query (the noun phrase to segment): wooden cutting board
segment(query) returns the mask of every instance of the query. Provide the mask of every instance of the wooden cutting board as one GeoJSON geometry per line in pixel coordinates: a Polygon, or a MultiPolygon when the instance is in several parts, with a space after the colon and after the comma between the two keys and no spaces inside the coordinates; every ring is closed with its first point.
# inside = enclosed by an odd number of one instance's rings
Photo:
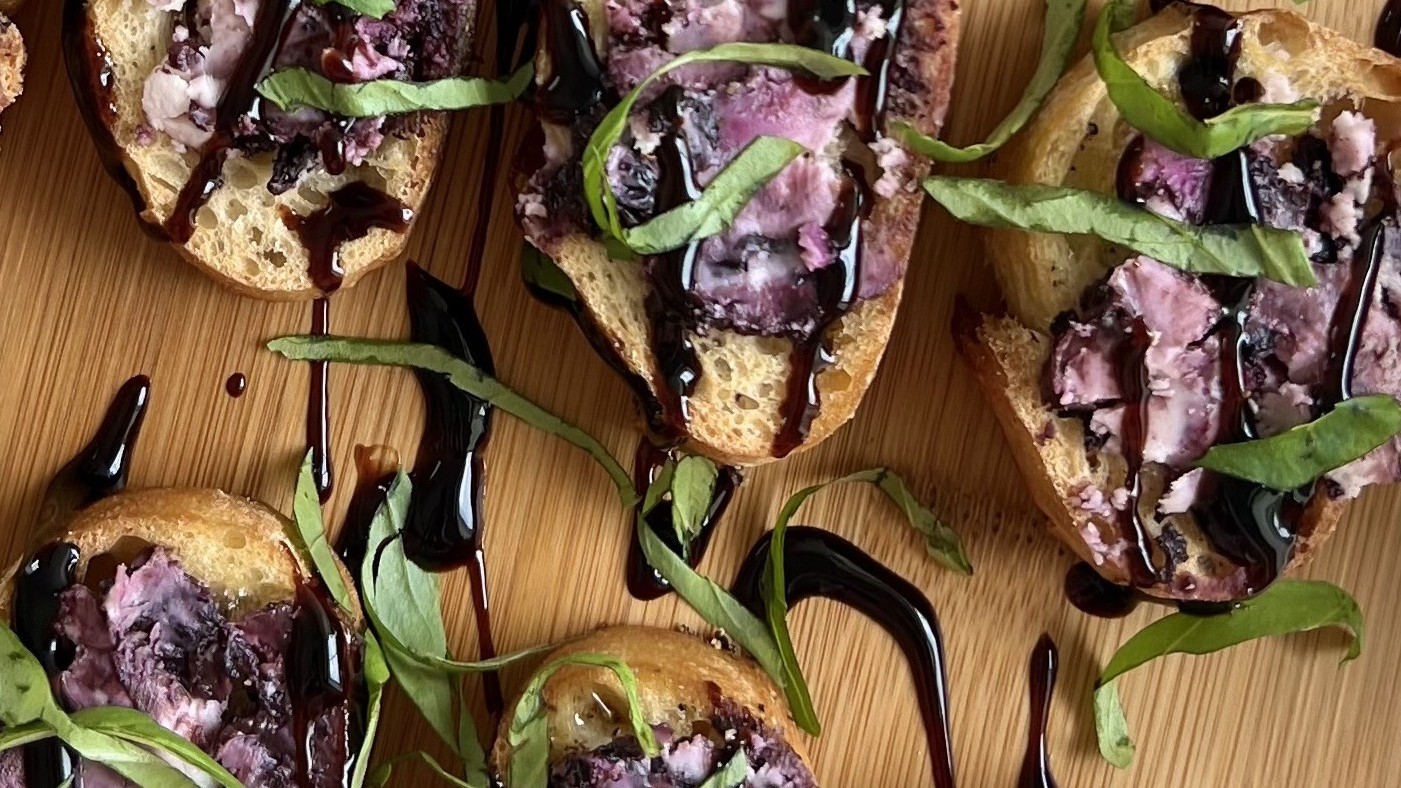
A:
{"type": "MultiPolygon", "coordinates": [[[[741,489],[701,570],[724,583],[790,492],[816,481],[882,463],[896,468],[965,539],[978,572],[968,580],[934,566],[896,511],[865,488],[837,489],[812,501],[799,518],[849,537],[924,590],[941,615],[948,650],[954,742],[963,786],[1009,786],[1018,774],[1027,728],[1026,658],[1043,630],[1056,637],[1063,663],[1049,737],[1061,786],[1385,786],[1401,780],[1401,688],[1394,654],[1401,643],[1401,607],[1391,583],[1401,554],[1401,490],[1367,492],[1306,576],[1336,581],[1354,593],[1368,615],[1368,643],[1361,660],[1339,669],[1346,638],[1335,631],[1287,637],[1204,658],[1175,657],[1153,664],[1122,681],[1122,696],[1141,749],[1132,770],[1116,771],[1097,756],[1090,713],[1091,681],[1116,646],[1164,610],[1146,606],[1124,621],[1093,620],[1069,607],[1059,590],[1070,554],[1045,534],[995,422],[949,339],[950,315],[957,294],[989,307],[997,297],[975,233],[930,206],[911,267],[905,304],[881,372],[855,421],[814,452],[753,472],[741,489]]],[[[215,486],[289,509],[295,468],[302,454],[308,370],[260,350],[262,340],[308,328],[309,305],[257,302],[226,293],[139,230],[125,196],[102,171],[74,107],[58,52],[59,0],[37,0],[17,15],[32,51],[27,94],[5,117],[0,152],[0,447],[0,555],[7,563],[21,554],[49,476],[85,442],[119,383],[136,373],[151,375],[154,399],[135,461],[133,484],[215,486]],[[224,380],[239,371],[249,378],[245,396],[227,396],[224,380]]],[[[505,651],[576,635],[603,623],[700,624],[675,598],[644,604],[630,599],[621,579],[630,524],[606,479],[586,456],[504,417],[499,418],[488,455],[487,544],[497,643],[505,651]]],[[[635,412],[628,391],[593,353],[567,317],[532,301],[519,283],[511,195],[502,179],[489,206],[476,201],[484,161],[503,154],[485,149],[485,114],[458,117],[437,187],[412,242],[412,256],[449,283],[462,280],[477,213],[493,212],[478,303],[503,379],[629,456],[635,445],[635,412]]],[[[881,630],[838,605],[813,600],[795,610],[792,630],[827,732],[812,745],[818,777],[827,786],[929,786],[928,759],[908,668],[881,630]]],[[[1013,105],[1036,60],[1043,7],[1037,0],[982,0],[965,6],[958,78],[947,137],[960,144],[980,138],[1013,105]]],[[[356,444],[385,443],[413,456],[422,408],[412,376],[399,371],[335,367],[331,372],[334,454],[341,480],[327,515],[338,526],[354,481],[351,451],[356,444]]],[[[338,334],[405,336],[403,269],[395,265],[334,298],[331,325],[338,334]]],[[[422,748],[446,755],[403,697],[393,696],[379,754],[422,748]]],[[[1382,0],[1320,0],[1299,10],[1366,41],[1382,0]]],[[[464,576],[447,580],[444,615],[459,656],[477,653],[464,576]]],[[[528,126],[517,113],[505,136],[515,144],[528,126]]],[[[518,689],[525,674],[517,669],[503,676],[508,690],[518,689]]],[[[425,775],[404,770],[395,784],[425,775]]]]}

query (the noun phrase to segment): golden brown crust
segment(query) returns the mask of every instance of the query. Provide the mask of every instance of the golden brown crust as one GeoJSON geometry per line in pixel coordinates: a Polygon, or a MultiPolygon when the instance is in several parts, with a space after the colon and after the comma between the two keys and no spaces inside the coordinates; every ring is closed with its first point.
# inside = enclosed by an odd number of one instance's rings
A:
{"type": "MultiPolygon", "coordinates": [[[[702,377],[689,401],[691,415],[684,448],[724,463],[746,466],[771,462],[776,437],[784,422],[783,412],[793,343],[787,339],[746,336],[729,330],[713,330],[695,338],[702,377]]],[[[602,244],[578,233],[563,239],[554,251],[556,262],[576,286],[592,326],[624,365],[646,383],[653,396],[665,386],[652,355],[644,303],[649,287],[639,266],[611,260],[602,244]]],[[[897,61],[903,77],[891,81],[887,122],[903,119],[926,134],[937,135],[949,103],[959,28],[959,7],[953,0],[914,0],[908,4],[897,61]]],[[[878,297],[862,302],[828,329],[826,339],[838,360],[816,376],[822,404],[798,452],[816,446],[853,417],[876,372],[890,335],[903,290],[902,280],[878,297]]],[[[909,261],[924,201],[920,191],[902,191],[888,199],[878,199],[863,226],[866,248],[881,248],[894,259],[909,261]]],[[[925,161],[912,162],[906,175],[915,184],[929,171],[925,161]]]]}
{"type": "MultiPolygon", "coordinates": [[[[101,500],[80,512],[59,530],[39,537],[45,542],[63,541],[76,545],[84,559],[77,578],[81,581],[87,559],[108,552],[127,562],[147,544],[165,546],[190,575],[207,584],[228,615],[237,617],[275,602],[291,602],[299,579],[314,574],[308,557],[301,554],[288,534],[295,526],[281,514],[258,502],[209,489],[173,488],[125,492],[101,500]]],[[[0,621],[8,618],[14,579],[21,565],[17,563],[6,572],[0,588],[0,621]]],[[[363,617],[357,600],[351,617],[356,629],[363,629],[363,617]]],[[[347,587],[353,588],[348,571],[337,562],[347,587]]]]}
{"type": "MultiPolygon", "coordinates": [[[[755,662],[723,650],[693,636],[672,630],[637,626],[607,627],[556,650],[543,660],[544,665],[570,654],[593,653],[612,656],[625,662],[637,677],[643,715],[651,725],[666,724],[680,737],[689,736],[693,719],[708,719],[716,712],[715,700],[723,699],[747,710],[784,739],[806,763],[807,756],[780,690],[755,662]]],[[[615,676],[607,669],[571,665],[559,671],[545,684],[544,697],[550,728],[552,760],[579,749],[591,749],[612,741],[620,726],[626,730],[626,702],[615,676]]],[[[501,724],[492,753],[493,769],[504,774],[511,753],[507,740],[512,704],[501,724]]]]}
{"type": "MultiPolygon", "coordinates": [[[[285,215],[305,216],[324,206],[330,193],[351,181],[364,181],[398,200],[417,216],[429,191],[447,129],[447,118],[441,113],[426,114],[410,134],[390,135],[363,165],[349,167],[338,177],[317,169],[284,195],[272,196],[264,187],[271,174],[271,155],[231,155],[221,169],[224,183],[198,212],[194,233],[187,243],[174,245],[181,255],[219,282],[243,294],[273,300],[301,300],[323,295],[312,281],[306,247],[284,219],[285,215]]],[[[137,140],[145,118],[141,103],[146,78],[165,55],[174,14],[151,15],[147,0],[90,0],[89,17],[92,33],[111,66],[111,102],[116,114],[110,125],[122,162],[145,202],[142,220],[163,227],[199,155],[180,151],[164,134],[145,144],[137,140]]],[[[366,236],[339,245],[339,261],[344,270],[341,287],[349,286],[374,269],[399,258],[407,243],[408,234],[373,228],[366,236]]]]}

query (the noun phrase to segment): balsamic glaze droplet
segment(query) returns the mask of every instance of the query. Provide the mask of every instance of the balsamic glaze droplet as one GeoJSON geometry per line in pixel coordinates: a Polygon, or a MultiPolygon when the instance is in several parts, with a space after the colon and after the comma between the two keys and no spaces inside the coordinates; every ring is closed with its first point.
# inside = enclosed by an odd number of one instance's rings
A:
{"type": "MultiPolygon", "coordinates": [[[[725,466],[720,468],[712,498],[698,534],[684,552],[679,542],[672,521],[672,503],[663,500],[647,515],[646,523],[670,550],[686,557],[689,565],[694,569],[703,559],[716,527],[727,509],[732,497],[743,477],[736,468],[725,466]]],[[[648,563],[634,528],[629,549],[626,580],[629,591],[638,600],[649,601],[664,597],[671,589],[669,583],[648,563]]],[[[643,438],[635,455],[634,478],[639,495],[645,495],[648,486],[667,460],[667,452],[655,446],[650,440],[643,438]]],[[[640,500],[636,507],[643,506],[640,500]]]]}
{"type": "Polygon", "coordinates": [[[239,398],[245,393],[247,386],[247,376],[243,373],[237,372],[230,375],[225,382],[225,390],[228,395],[233,398],[239,398]]]}
{"type": "MultiPolygon", "coordinates": [[[[876,622],[896,640],[911,666],[924,721],[936,788],[954,788],[954,761],[948,714],[948,696],[944,646],[937,616],[932,606],[919,589],[841,537],[814,527],[796,526],[788,529],[785,539],[786,600],[790,608],[805,599],[819,596],[845,604],[876,622]]],[[[762,580],[772,540],[768,534],[755,545],[743,563],[734,586],[734,595],[748,608],[761,618],[766,612],[762,580]]]]}
{"type": "Polygon", "coordinates": [[[1049,634],[1043,634],[1036,644],[1029,661],[1029,684],[1030,688],[1029,719],[1027,748],[1018,782],[1018,788],[1058,788],[1051,771],[1049,749],[1047,741],[1050,708],[1057,676],[1059,657],[1056,645],[1049,634]]]}
{"type": "Polygon", "coordinates": [[[1139,599],[1132,588],[1113,583],[1105,579],[1088,563],[1078,562],[1068,570],[1064,583],[1065,594],[1074,607],[1089,615],[1109,619],[1125,617],[1137,607],[1139,599]]]}
{"type": "Polygon", "coordinates": [[[1401,57],[1401,0],[1388,0],[1381,13],[1374,35],[1374,46],[1379,49],[1393,56],[1401,57]]]}

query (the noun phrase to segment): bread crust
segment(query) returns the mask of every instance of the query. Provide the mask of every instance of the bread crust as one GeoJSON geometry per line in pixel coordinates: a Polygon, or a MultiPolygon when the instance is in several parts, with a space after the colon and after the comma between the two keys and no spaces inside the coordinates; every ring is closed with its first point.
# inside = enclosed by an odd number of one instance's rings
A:
{"type": "MultiPolygon", "coordinates": [[[[702,336],[694,336],[702,377],[689,400],[691,418],[686,427],[683,449],[731,465],[752,466],[774,461],[773,446],[784,420],[783,409],[793,344],[789,339],[750,336],[729,330],[711,330],[702,336]]],[[[584,234],[571,234],[559,242],[553,254],[555,261],[573,282],[594,329],[623,365],[646,384],[654,399],[666,384],[653,359],[645,303],[649,286],[640,266],[612,260],[603,244],[584,234]]],[[[953,0],[909,0],[897,60],[905,78],[890,80],[885,125],[901,119],[927,135],[938,136],[950,99],[959,29],[959,5],[953,0]]],[[[892,330],[903,291],[903,272],[899,281],[882,294],[859,303],[827,329],[825,339],[837,360],[819,372],[815,381],[822,400],[804,441],[794,452],[814,447],[851,419],[874,378],[892,330]]],[[[877,199],[871,216],[863,222],[866,248],[884,248],[908,266],[923,205],[922,193],[902,191],[888,199],[877,199]]],[[[908,168],[909,181],[916,184],[928,171],[927,162],[915,161],[908,168]]]]}
{"type": "MultiPolygon", "coordinates": [[[[541,662],[547,664],[570,654],[593,653],[617,657],[636,673],[643,717],[651,724],[668,724],[679,739],[690,735],[692,720],[712,717],[717,697],[738,705],[780,735],[806,764],[808,757],[781,691],[757,664],[690,635],[672,630],[640,626],[607,627],[555,650],[541,662]]],[[[608,669],[570,665],[554,675],[545,685],[543,696],[550,729],[552,761],[574,751],[591,749],[611,741],[619,730],[627,730],[625,697],[615,676],[608,669]],[[600,701],[618,717],[600,714],[600,701]]],[[[499,727],[491,761],[496,774],[505,774],[511,752],[507,741],[512,703],[499,727]]]]}
{"type": "MultiPolygon", "coordinates": [[[[298,580],[315,574],[308,556],[303,555],[289,535],[295,526],[285,517],[264,504],[211,489],[159,488],[119,493],[99,501],[78,513],[69,523],[51,532],[39,535],[40,543],[67,542],[77,546],[82,557],[77,578],[81,583],[91,557],[110,552],[124,562],[132,557],[123,554],[148,544],[165,547],[190,575],[206,584],[227,615],[235,619],[273,603],[294,601],[298,580]]],[[[0,584],[0,620],[9,620],[16,578],[28,555],[7,569],[0,584]]],[[[351,611],[340,611],[357,632],[364,629],[364,617],[357,598],[351,611]]],[[[345,567],[335,562],[348,588],[355,588],[345,567]]]]}
{"type": "MultiPolygon", "coordinates": [[[[1050,518],[1050,530],[1109,580],[1130,582],[1123,567],[1097,562],[1088,540],[1097,534],[1117,535],[1117,527],[1071,505],[1080,484],[1106,481],[1108,470],[1091,466],[1085,453],[1083,427],[1078,420],[1057,418],[1042,402],[1040,379],[1051,350],[1050,325],[1055,316],[1077,305],[1083,292],[1119,262],[1098,239],[995,230],[986,236],[994,269],[1005,296],[1007,314],[977,315],[964,306],[954,322],[957,344],[990,401],[1038,507],[1050,518]]],[[[1064,185],[1112,193],[1115,166],[1132,134],[1110,101],[1089,57],[1066,72],[1036,118],[1004,160],[1003,175],[1010,183],[1064,185]]],[[[1245,29],[1237,74],[1260,76],[1272,71],[1287,77],[1302,96],[1317,98],[1323,106],[1340,101],[1401,102],[1401,62],[1288,12],[1269,10],[1238,15],[1245,29]]],[[[1174,5],[1115,38],[1124,58],[1160,90],[1176,96],[1175,75],[1187,52],[1191,18],[1186,10],[1174,5]]],[[[1346,503],[1316,495],[1302,516],[1291,567],[1303,566],[1336,528],[1346,503]]],[[[1166,582],[1142,590],[1169,599],[1209,598],[1210,589],[1183,589],[1166,582]]],[[[1200,533],[1189,534],[1189,556],[1210,550],[1200,533]]]]}
{"type": "MultiPolygon", "coordinates": [[[[423,113],[413,131],[391,136],[360,166],[349,166],[337,177],[318,168],[304,176],[295,188],[275,197],[264,188],[271,174],[271,155],[230,155],[220,171],[224,183],[197,213],[193,234],[187,243],[172,243],[182,256],[220,283],[244,295],[273,300],[302,300],[325,295],[312,281],[306,247],[284,220],[285,213],[304,216],[326,205],[328,195],[348,183],[362,180],[400,202],[417,217],[429,191],[449,125],[444,113],[423,113]]],[[[107,64],[80,63],[85,70],[103,66],[111,76],[109,127],[123,166],[131,176],[145,206],[139,218],[153,226],[162,228],[172,213],[179,193],[199,159],[197,151],[178,151],[174,142],[162,133],[143,145],[137,134],[145,119],[142,101],[145,79],[165,56],[175,14],[151,14],[148,0],[87,0],[88,29],[98,52],[105,52],[107,64]]],[[[401,257],[413,223],[404,233],[378,228],[337,247],[343,274],[340,287],[350,287],[367,273],[401,257]]],[[[464,14],[468,21],[476,17],[474,3],[464,14]]],[[[470,39],[470,21],[462,40],[470,39]]]]}

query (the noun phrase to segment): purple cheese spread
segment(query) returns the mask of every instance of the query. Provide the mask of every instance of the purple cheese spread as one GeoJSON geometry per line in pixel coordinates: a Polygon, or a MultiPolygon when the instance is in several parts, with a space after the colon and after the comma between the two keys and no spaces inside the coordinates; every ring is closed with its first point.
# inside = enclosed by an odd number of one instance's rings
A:
{"type": "MultiPolygon", "coordinates": [[[[715,326],[755,335],[805,338],[817,330],[820,310],[813,273],[836,264],[843,238],[835,238],[832,223],[854,178],[862,190],[885,198],[915,188],[907,154],[887,138],[863,144],[855,132],[872,124],[854,80],[822,83],[783,69],[724,63],[687,66],[661,77],[638,103],[621,142],[608,155],[607,184],[617,196],[625,227],[640,224],[672,206],[659,204],[660,182],[677,174],[666,172],[658,152],[671,136],[683,142],[695,188],[703,188],[757,136],[778,136],[798,141],[808,150],[760,190],[727,231],[702,241],[693,254],[694,274],[690,294],[699,327],[715,326]]],[[[605,0],[604,18],[591,20],[595,26],[606,24],[608,42],[601,69],[607,95],[623,95],[677,55],[729,42],[792,43],[805,37],[788,17],[788,4],[771,0],[605,0]]],[[[517,211],[530,241],[552,254],[566,235],[595,232],[582,201],[579,154],[605,108],[600,106],[570,119],[546,116],[543,161],[518,200],[517,211]]],[[[854,3],[855,17],[843,56],[862,64],[876,46],[891,46],[900,29],[899,17],[887,14],[891,3],[870,0],[854,3]]],[[[868,241],[861,246],[857,298],[870,299],[888,290],[903,273],[904,262],[883,245],[868,241]]]]}
{"type": "Polygon", "coordinates": [[[680,739],[664,726],[655,730],[663,753],[652,759],[645,755],[634,737],[622,737],[590,751],[573,753],[551,766],[549,788],[696,788],[726,765],[743,746],[749,765],[748,774],[742,785],[748,788],[815,788],[816,783],[810,771],[779,733],[765,726],[750,713],[728,702],[722,702],[713,718],[709,720],[709,734],[680,739]]]}
{"type": "MultiPolygon", "coordinates": [[[[273,68],[303,67],[337,82],[356,83],[379,79],[422,81],[450,77],[458,72],[462,35],[471,6],[470,0],[401,0],[383,20],[356,16],[339,6],[301,3],[283,33],[273,68]]],[[[202,148],[214,136],[218,105],[255,38],[262,0],[148,0],[153,11],[174,14],[175,22],[166,57],[146,78],[142,101],[145,123],[138,131],[138,140],[149,143],[164,134],[181,150],[202,148]]],[[[300,177],[319,163],[333,172],[348,164],[359,165],[383,143],[385,135],[412,128],[412,118],[343,119],[315,109],[301,108],[287,112],[269,104],[237,120],[235,146],[250,153],[276,150],[275,171],[268,187],[276,194],[292,188],[300,177]]]]}
{"type": "MultiPolygon", "coordinates": [[[[232,622],[222,613],[206,585],[188,575],[163,548],[156,547],[143,559],[118,569],[109,589],[97,595],[85,585],[74,585],[62,593],[55,628],[73,647],[73,659],[56,681],[59,700],[69,712],[108,705],[134,708],[203,749],[246,785],[264,788],[290,788],[296,784],[293,713],[285,664],[296,610],[288,604],[273,604],[232,622]]],[[[329,709],[311,725],[323,734],[312,739],[327,751],[312,754],[317,763],[343,762],[334,752],[336,716],[329,709]]],[[[81,784],[86,788],[130,785],[105,767],[84,762],[81,767],[81,784]]],[[[18,752],[0,760],[0,788],[23,788],[18,752]]],[[[313,784],[328,787],[341,785],[341,776],[328,774],[313,784]]],[[[190,775],[205,780],[201,772],[190,775]]]]}
{"type": "MultiPolygon", "coordinates": [[[[1334,357],[1340,354],[1334,316],[1348,299],[1369,255],[1363,240],[1369,225],[1381,235],[1382,257],[1355,354],[1352,394],[1401,394],[1401,327],[1396,306],[1401,286],[1401,238],[1391,183],[1377,167],[1378,145],[1374,122],[1358,113],[1342,112],[1323,135],[1264,140],[1247,150],[1248,176],[1263,224],[1302,231],[1319,285],[1301,289],[1261,279],[1246,299],[1239,360],[1245,405],[1262,437],[1320,417],[1335,401],[1334,357]],[[1384,204],[1379,216],[1364,220],[1364,209],[1370,200],[1384,204]]],[[[1053,328],[1053,350],[1046,371],[1046,397],[1053,410],[1083,418],[1092,462],[1124,458],[1124,409],[1142,407],[1141,461],[1161,473],[1164,483],[1155,507],[1160,516],[1186,512],[1198,503],[1203,472],[1191,467],[1213,444],[1233,440],[1222,369],[1228,362],[1221,325],[1236,308],[1230,280],[1186,274],[1147,257],[1133,257],[1112,270],[1104,282],[1086,293],[1079,308],[1058,318],[1053,328]],[[1146,330],[1149,342],[1142,354],[1142,401],[1126,396],[1123,362],[1134,330],[1146,330]]],[[[1194,223],[1203,221],[1213,171],[1211,163],[1187,158],[1144,140],[1134,140],[1120,172],[1120,194],[1163,216],[1194,223]]],[[[1362,458],[1327,474],[1323,494],[1350,499],[1369,484],[1401,481],[1401,441],[1394,439],[1362,458]]],[[[1104,490],[1088,485],[1077,493],[1083,509],[1109,520],[1117,519],[1130,503],[1125,487],[1104,490]]],[[[1097,558],[1118,563],[1125,545],[1098,543],[1097,558]]]]}

